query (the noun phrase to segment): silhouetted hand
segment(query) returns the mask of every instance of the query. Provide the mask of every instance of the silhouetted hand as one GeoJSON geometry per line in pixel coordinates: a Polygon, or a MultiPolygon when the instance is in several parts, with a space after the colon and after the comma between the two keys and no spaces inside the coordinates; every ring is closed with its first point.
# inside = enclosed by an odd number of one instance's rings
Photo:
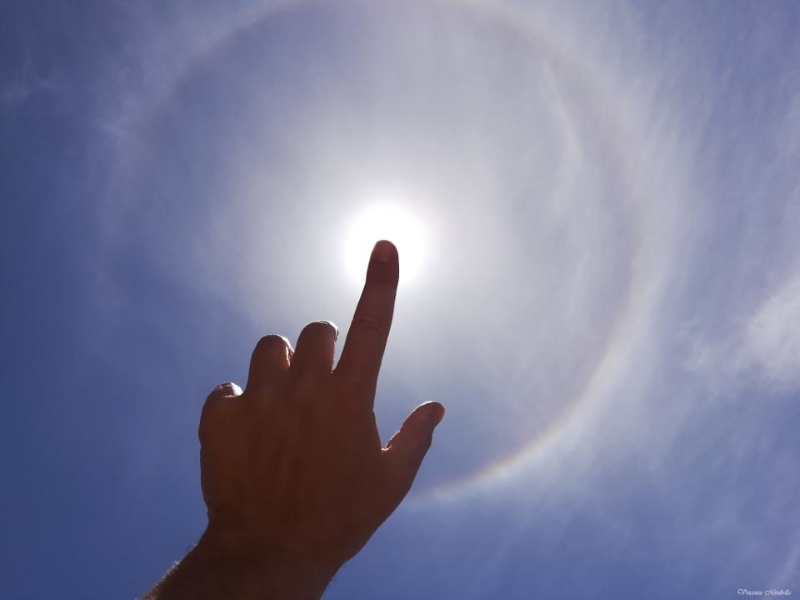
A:
{"type": "MultiPolygon", "coordinates": [[[[339,332],[333,324],[324,321],[308,324],[300,334],[295,350],[285,338],[272,334],[261,339],[253,351],[245,392],[232,383],[221,384],[206,400],[200,423],[202,490],[208,509],[208,528],[197,548],[204,560],[231,564],[231,571],[242,568],[240,563],[251,563],[246,577],[257,577],[253,570],[263,569],[266,579],[257,584],[263,595],[227,595],[232,598],[317,598],[340,566],[358,552],[407,494],[432,440],[432,432],[445,413],[442,405],[431,401],[416,408],[384,448],[381,443],[373,410],[378,375],[391,324],[399,271],[397,252],[392,244],[382,240],[373,250],[363,291],[338,364],[333,370],[334,346],[339,332]]],[[[152,598],[172,598],[166,594],[152,598]]]]}

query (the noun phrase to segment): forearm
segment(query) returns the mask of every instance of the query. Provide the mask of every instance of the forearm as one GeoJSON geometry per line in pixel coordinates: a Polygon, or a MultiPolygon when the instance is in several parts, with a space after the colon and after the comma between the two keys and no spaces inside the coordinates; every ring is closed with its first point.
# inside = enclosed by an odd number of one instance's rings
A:
{"type": "Polygon", "coordinates": [[[183,560],[170,570],[160,582],[144,596],[141,600],[217,600],[221,599],[240,600],[319,600],[337,569],[314,564],[296,557],[261,548],[249,548],[233,547],[210,536],[207,532],[183,560]]]}

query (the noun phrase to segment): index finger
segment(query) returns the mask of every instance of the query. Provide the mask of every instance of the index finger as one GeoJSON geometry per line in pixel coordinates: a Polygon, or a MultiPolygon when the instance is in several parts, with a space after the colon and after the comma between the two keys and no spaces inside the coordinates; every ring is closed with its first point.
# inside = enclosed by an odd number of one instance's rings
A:
{"type": "Polygon", "coordinates": [[[373,405],[379,371],[392,321],[395,300],[399,276],[399,265],[397,249],[390,241],[380,240],[374,247],[370,258],[365,285],[353,317],[335,373],[358,396],[358,400],[371,408],[373,405]]]}

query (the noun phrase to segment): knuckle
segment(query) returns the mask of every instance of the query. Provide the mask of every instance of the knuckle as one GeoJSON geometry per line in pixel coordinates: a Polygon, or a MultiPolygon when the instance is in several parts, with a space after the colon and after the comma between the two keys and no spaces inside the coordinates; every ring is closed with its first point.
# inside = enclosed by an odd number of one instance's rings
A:
{"type": "Polygon", "coordinates": [[[353,327],[363,332],[377,335],[383,333],[385,326],[382,319],[373,313],[364,313],[356,316],[353,321],[353,327]]]}

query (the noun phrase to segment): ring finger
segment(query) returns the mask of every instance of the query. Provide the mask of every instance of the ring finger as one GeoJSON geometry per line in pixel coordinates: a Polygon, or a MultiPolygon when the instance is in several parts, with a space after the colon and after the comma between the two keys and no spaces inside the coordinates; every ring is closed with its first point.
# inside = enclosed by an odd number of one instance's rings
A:
{"type": "Polygon", "coordinates": [[[268,335],[261,338],[254,348],[251,359],[246,390],[250,392],[274,382],[287,372],[291,363],[293,351],[291,345],[287,339],[278,335],[268,335]]]}

